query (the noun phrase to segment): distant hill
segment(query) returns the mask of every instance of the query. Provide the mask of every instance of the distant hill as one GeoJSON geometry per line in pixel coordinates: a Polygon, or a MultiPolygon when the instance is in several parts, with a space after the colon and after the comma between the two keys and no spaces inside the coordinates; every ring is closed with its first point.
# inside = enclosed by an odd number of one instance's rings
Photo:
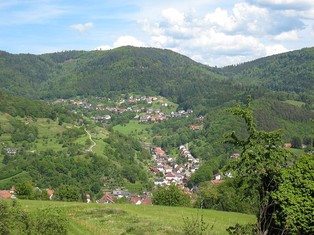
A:
{"type": "Polygon", "coordinates": [[[215,106],[231,100],[239,100],[244,89],[237,88],[232,80],[211,71],[210,67],[195,62],[187,57],[171,51],[152,48],[137,48],[128,46],[106,51],[71,51],[41,55],[37,56],[24,54],[14,55],[4,52],[0,52],[0,86],[7,91],[20,95],[35,98],[45,98],[70,97],[78,95],[100,95],[109,96],[113,93],[129,92],[161,95],[188,107],[200,105],[215,106]]]}
{"type": "Polygon", "coordinates": [[[314,47],[312,47],[276,55],[258,59],[253,61],[234,66],[227,66],[220,70],[221,73],[245,84],[256,84],[280,93],[282,96],[282,92],[293,93],[300,95],[301,100],[308,103],[314,101],[314,47]]]}
{"type": "Polygon", "coordinates": [[[21,54],[15,55],[0,51],[0,84],[1,88],[16,95],[37,98],[49,98],[97,95],[109,96],[116,93],[143,93],[155,95],[161,95],[168,98],[184,107],[194,107],[198,106],[215,107],[227,102],[243,100],[247,94],[254,94],[257,98],[264,95],[267,89],[278,92],[284,92],[284,99],[294,95],[293,99],[297,99],[309,103],[313,101],[314,67],[314,48],[309,48],[268,57],[235,66],[228,66],[221,69],[211,67],[195,62],[187,57],[171,51],[153,48],[139,48],[128,46],[105,51],[68,51],[41,55],[21,54]]]}

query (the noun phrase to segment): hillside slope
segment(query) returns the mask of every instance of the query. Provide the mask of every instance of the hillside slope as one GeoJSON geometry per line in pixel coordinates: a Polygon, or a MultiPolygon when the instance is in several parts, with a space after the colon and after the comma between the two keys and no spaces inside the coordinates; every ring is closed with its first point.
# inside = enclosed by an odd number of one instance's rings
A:
{"type": "Polygon", "coordinates": [[[279,92],[276,96],[282,99],[297,99],[308,104],[313,103],[314,91],[313,87],[314,81],[314,48],[308,48],[263,58],[250,62],[218,69],[203,65],[173,51],[153,48],[139,48],[128,46],[105,51],[69,51],[39,55],[21,54],[15,55],[0,51],[0,86],[5,90],[14,94],[36,98],[54,98],[61,97],[66,98],[81,95],[110,96],[119,93],[144,93],[154,95],[161,95],[168,98],[177,103],[182,107],[192,107],[199,106],[214,107],[233,100],[240,101],[248,94],[253,94],[257,98],[265,95],[268,90],[279,92]]]}
{"type": "MultiPolygon", "coordinates": [[[[257,84],[263,87],[276,91],[281,91],[282,98],[286,98],[287,94],[282,93],[283,92],[292,94],[293,93],[298,94],[303,102],[310,103],[314,103],[314,47],[312,47],[272,56],[262,58],[235,66],[228,66],[221,69],[221,73],[238,81],[245,83],[257,84]]],[[[289,96],[293,98],[293,95],[289,96]]]]}

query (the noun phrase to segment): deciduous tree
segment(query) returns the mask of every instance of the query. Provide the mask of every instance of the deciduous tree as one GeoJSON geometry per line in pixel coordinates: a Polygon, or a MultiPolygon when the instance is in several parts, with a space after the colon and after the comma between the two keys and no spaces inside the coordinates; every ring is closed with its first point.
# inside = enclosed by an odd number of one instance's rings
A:
{"type": "Polygon", "coordinates": [[[281,180],[282,168],[287,167],[289,154],[286,150],[282,148],[282,136],[280,131],[265,132],[265,131],[256,129],[256,125],[253,118],[253,112],[249,106],[250,102],[250,98],[248,98],[248,104],[244,107],[239,105],[229,110],[234,114],[244,119],[247,126],[247,138],[243,139],[238,138],[238,137],[234,131],[226,136],[226,142],[231,143],[241,148],[241,158],[233,160],[227,170],[233,171],[236,177],[242,178],[243,182],[249,185],[253,195],[258,195],[259,210],[257,215],[258,229],[261,234],[282,234],[283,230],[275,221],[274,213],[281,208],[275,203],[272,193],[277,191],[281,180]]]}

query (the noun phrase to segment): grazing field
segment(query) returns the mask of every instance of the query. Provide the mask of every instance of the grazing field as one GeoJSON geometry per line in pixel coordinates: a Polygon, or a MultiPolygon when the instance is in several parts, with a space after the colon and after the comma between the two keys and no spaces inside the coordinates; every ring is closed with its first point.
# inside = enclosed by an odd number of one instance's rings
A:
{"type": "Polygon", "coordinates": [[[300,101],[291,100],[287,100],[283,102],[289,104],[299,107],[301,107],[305,105],[305,103],[300,101]]]}
{"type": "Polygon", "coordinates": [[[227,233],[226,228],[237,223],[241,224],[254,223],[256,218],[252,215],[249,215],[237,213],[216,211],[212,210],[205,210],[201,211],[197,209],[191,208],[153,206],[149,206],[125,204],[98,204],[94,203],[90,204],[62,202],[40,201],[34,201],[20,200],[20,204],[27,210],[33,211],[41,208],[54,207],[61,208],[65,210],[69,220],[69,234],[104,234],[108,235],[125,234],[151,234],[155,235],[168,234],[183,234],[183,224],[185,218],[194,219],[202,214],[205,222],[212,226],[213,224],[213,229],[210,234],[222,235],[227,233]]]}
{"type": "Polygon", "coordinates": [[[126,135],[130,135],[144,142],[150,142],[150,131],[151,125],[149,124],[139,123],[138,120],[131,120],[128,124],[124,124],[115,126],[113,128],[114,130],[126,135]]]}

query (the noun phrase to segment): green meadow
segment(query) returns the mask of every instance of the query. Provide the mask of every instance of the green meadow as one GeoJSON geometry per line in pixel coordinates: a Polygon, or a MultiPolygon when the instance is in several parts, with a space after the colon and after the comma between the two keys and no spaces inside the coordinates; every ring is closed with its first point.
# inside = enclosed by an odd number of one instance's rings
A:
{"type": "Polygon", "coordinates": [[[283,102],[289,104],[299,107],[301,107],[305,105],[305,103],[300,101],[291,100],[287,100],[283,102]]]}
{"type": "Polygon", "coordinates": [[[114,130],[119,132],[125,135],[130,135],[134,137],[135,137],[141,141],[145,142],[149,142],[151,141],[150,132],[151,124],[141,123],[138,122],[138,120],[131,120],[129,123],[115,126],[113,128],[114,130]]]}
{"type": "Polygon", "coordinates": [[[230,212],[226,212],[210,210],[202,210],[191,208],[156,206],[151,206],[124,204],[99,204],[93,203],[89,204],[65,202],[41,201],[37,201],[19,200],[20,204],[25,210],[32,211],[45,208],[60,208],[65,210],[69,223],[69,234],[81,235],[90,234],[103,234],[107,235],[128,234],[146,234],[159,235],[166,234],[173,235],[178,234],[183,234],[183,227],[184,221],[201,217],[202,213],[204,221],[211,227],[213,225],[213,230],[209,230],[210,234],[219,235],[227,234],[226,229],[227,228],[238,223],[240,224],[255,223],[255,216],[251,215],[230,212]]]}

